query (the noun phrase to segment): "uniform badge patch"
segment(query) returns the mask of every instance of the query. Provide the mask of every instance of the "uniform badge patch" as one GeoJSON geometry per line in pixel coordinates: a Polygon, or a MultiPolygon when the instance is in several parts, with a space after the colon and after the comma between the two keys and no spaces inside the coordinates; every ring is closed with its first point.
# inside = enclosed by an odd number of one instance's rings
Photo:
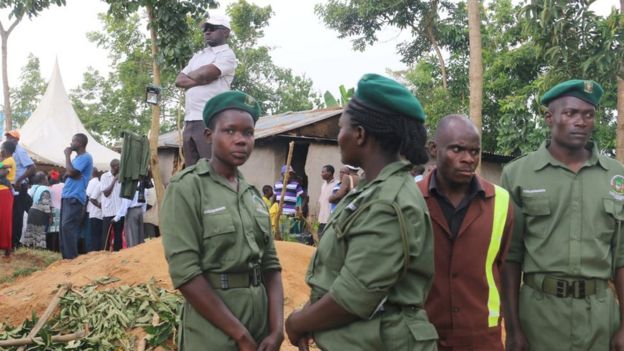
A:
{"type": "Polygon", "coordinates": [[[585,81],[584,84],[584,91],[589,94],[593,93],[593,83],[590,81],[585,81]]]}
{"type": "Polygon", "coordinates": [[[624,176],[620,175],[616,175],[611,178],[610,185],[611,189],[610,194],[616,199],[620,200],[624,199],[624,176]]]}

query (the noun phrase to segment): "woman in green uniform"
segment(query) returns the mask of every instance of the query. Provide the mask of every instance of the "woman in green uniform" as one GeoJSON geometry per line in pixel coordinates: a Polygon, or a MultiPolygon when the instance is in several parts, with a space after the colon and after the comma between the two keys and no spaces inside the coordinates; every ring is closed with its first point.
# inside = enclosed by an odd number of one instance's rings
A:
{"type": "Polygon", "coordinates": [[[305,350],[311,336],[322,350],[436,350],[437,332],[428,320],[423,305],[431,285],[434,271],[433,254],[433,234],[427,207],[409,172],[411,164],[401,160],[401,155],[414,164],[424,164],[427,159],[425,148],[426,134],[423,124],[425,116],[419,101],[404,87],[393,80],[374,74],[366,74],[359,82],[356,92],[340,118],[338,139],[343,163],[363,168],[366,178],[341,201],[327,223],[323,237],[309,267],[306,280],[311,289],[310,301],[302,309],[291,314],[286,323],[286,329],[290,342],[305,350]]]}
{"type": "Polygon", "coordinates": [[[283,340],[283,290],[279,263],[271,234],[268,210],[259,192],[247,183],[238,169],[249,157],[254,147],[254,125],[260,114],[260,106],[251,96],[237,91],[230,91],[215,96],[206,104],[203,114],[208,142],[212,143],[212,160],[202,159],[195,165],[185,169],[174,176],[166,192],[162,208],[163,243],[173,285],[181,292],[185,299],[181,320],[179,349],[188,351],[205,350],[278,350],[283,340]]]}

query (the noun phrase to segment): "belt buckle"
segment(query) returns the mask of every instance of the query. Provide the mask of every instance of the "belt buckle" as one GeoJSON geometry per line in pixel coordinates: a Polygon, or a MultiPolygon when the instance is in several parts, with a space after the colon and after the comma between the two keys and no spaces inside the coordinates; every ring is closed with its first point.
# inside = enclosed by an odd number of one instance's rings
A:
{"type": "Polygon", "coordinates": [[[568,297],[570,294],[568,281],[565,280],[561,280],[557,279],[556,282],[556,292],[555,296],[562,298],[568,297]]]}
{"type": "Polygon", "coordinates": [[[584,298],[587,296],[587,292],[586,281],[584,280],[577,280],[572,283],[573,291],[572,291],[574,299],[575,298],[584,298]]]}

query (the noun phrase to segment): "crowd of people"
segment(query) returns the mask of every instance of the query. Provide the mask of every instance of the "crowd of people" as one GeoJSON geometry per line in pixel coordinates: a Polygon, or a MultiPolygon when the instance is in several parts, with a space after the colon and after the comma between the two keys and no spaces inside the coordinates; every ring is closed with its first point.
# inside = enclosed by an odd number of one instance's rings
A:
{"type": "Polygon", "coordinates": [[[46,172],[36,170],[36,166],[25,150],[19,145],[20,135],[18,129],[5,133],[6,141],[2,143],[0,169],[0,247],[4,252],[4,260],[10,260],[12,251],[21,246],[61,252],[63,258],[72,259],[83,253],[101,250],[119,250],[125,247],[131,247],[143,242],[146,238],[159,236],[156,196],[152,184],[146,184],[143,201],[138,201],[139,190],[133,200],[120,197],[121,182],[117,179],[120,163],[116,158],[110,162],[111,170],[102,174],[93,166],[93,159],[86,149],[89,140],[86,135],[79,133],[74,135],[69,146],[64,151],[66,161],[64,175],[54,168],[46,172]]]}

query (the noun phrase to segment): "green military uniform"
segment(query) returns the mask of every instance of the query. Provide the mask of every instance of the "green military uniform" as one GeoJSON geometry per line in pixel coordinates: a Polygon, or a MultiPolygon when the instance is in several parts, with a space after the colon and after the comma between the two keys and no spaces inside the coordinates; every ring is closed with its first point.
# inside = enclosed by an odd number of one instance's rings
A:
{"type": "Polygon", "coordinates": [[[385,167],[375,180],[369,183],[361,183],[342,200],[328,221],[323,237],[309,267],[306,279],[311,288],[311,301],[315,302],[327,293],[347,311],[361,318],[360,320],[338,328],[314,333],[315,342],[324,350],[436,350],[437,334],[433,325],[428,321],[423,305],[432,283],[434,270],[433,257],[433,234],[427,207],[409,172],[411,166],[404,162],[395,162],[385,167]]]}
{"type": "MultiPolygon", "coordinates": [[[[267,292],[262,282],[262,273],[273,270],[281,270],[274,245],[268,211],[260,193],[245,181],[242,175],[237,171],[238,188],[234,190],[225,178],[216,173],[207,159],[200,159],[198,163],[184,170],[173,177],[167,189],[161,212],[161,225],[165,255],[169,265],[169,271],[174,287],[178,288],[199,275],[204,275],[216,293],[232,313],[247,329],[258,344],[270,333],[267,292]]],[[[201,316],[187,301],[183,307],[179,340],[179,350],[238,350],[236,342],[201,316]]],[[[203,114],[206,126],[214,116],[227,109],[236,109],[248,112],[256,122],[261,111],[255,99],[241,92],[229,91],[213,97],[206,105],[203,114]]]]}
{"type": "MultiPolygon", "coordinates": [[[[233,190],[224,178],[215,173],[207,160],[201,159],[198,163],[174,176],[166,192],[162,208],[161,227],[163,231],[163,243],[173,285],[176,289],[198,275],[205,274],[216,293],[237,318],[246,326],[258,343],[269,334],[267,293],[262,283],[256,286],[252,283],[254,267],[262,272],[281,269],[276,253],[270,227],[268,211],[260,193],[238,174],[239,186],[238,191],[233,190]],[[238,281],[249,274],[248,287],[236,288],[232,278],[238,281]],[[227,290],[221,283],[230,284],[227,290]]],[[[180,350],[204,350],[208,344],[213,350],[237,350],[236,343],[200,315],[187,301],[183,308],[180,332],[180,350]]]]}
{"type": "MultiPolygon", "coordinates": [[[[597,147],[591,142],[586,147],[592,155],[576,174],[551,155],[547,148],[550,142],[544,142],[537,151],[513,161],[503,169],[502,186],[508,190],[516,208],[514,234],[507,260],[521,265],[524,273],[524,283],[519,292],[519,319],[531,350],[609,350],[610,341],[620,322],[619,312],[612,290],[607,287],[607,281],[612,278],[614,268],[624,266],[624,245],[619,245],[624,219],[624,168],[619,162],[599,154],[597,147]]],[[[591,103],[598,102],[577,88],[583,81],[571,81],[552,89],[542,100],[545,104],[562,95],[575,96],[591,103]]]]}

